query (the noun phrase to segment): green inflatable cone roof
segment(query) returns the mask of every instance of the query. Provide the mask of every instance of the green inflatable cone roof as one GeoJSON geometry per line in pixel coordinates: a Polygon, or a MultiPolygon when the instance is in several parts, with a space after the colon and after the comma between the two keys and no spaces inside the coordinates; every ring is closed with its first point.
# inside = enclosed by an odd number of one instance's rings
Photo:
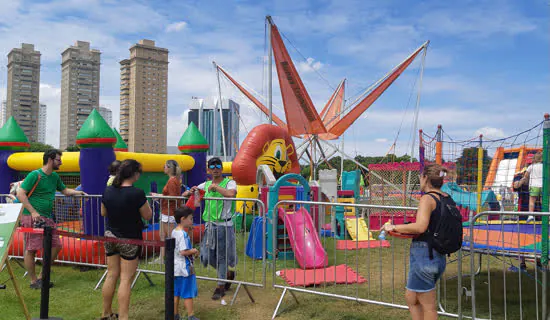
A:
{"type": "Polygon", "coordinates": [[[209,148],[209,144],[205,138],[201,133],[195,124],[192,121],[180,139],[178,146],[178,148],[182,153],[201,152],[207,152],[209,148]]]}
{"type": "Polygon", "coordinates": [[[24,132],[21,128],[16,121],[13,116],[8,119],[4,125],[0,130],[0,150],[24,150],[30,146],[29,141],[24,132]]]}
{"type": "Polygon", "coordinates": [[[115,151],[128,151],[128,147],[126,143],[124,141],[120,134],[116,128],[113,128],[113,133],[114,133],[117,140],[116,144],[114,146],[115,151]]]}
{"type": "Polygon", "coordinates": [[[82,148],[107,147],[111,147],[118,141],[111,127],[106,122],[96,109],[93,109],[78,133],[76,139],[76,143],[82,148]]]}

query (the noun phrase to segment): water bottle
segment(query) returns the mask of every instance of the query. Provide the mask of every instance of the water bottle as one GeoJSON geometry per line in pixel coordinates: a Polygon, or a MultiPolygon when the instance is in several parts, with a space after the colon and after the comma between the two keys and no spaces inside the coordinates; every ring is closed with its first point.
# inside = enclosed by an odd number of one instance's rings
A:
{"type": "Polygon", "coordinates": [[[196,189],[194,193],[194,206],[196,207],[200,207],[201,197],[201,195],[199,189],[196,189]]]}
{"type": "MultiPolygon", "coordinates": [[[[386,237],[387,233],[385,229],[383,229],[380,233],[378,237],[379,240],[386,240],[386,237]]],[[[384,224],[384,226],[391,224],[390,223],[389,221],[384,224]]]]}

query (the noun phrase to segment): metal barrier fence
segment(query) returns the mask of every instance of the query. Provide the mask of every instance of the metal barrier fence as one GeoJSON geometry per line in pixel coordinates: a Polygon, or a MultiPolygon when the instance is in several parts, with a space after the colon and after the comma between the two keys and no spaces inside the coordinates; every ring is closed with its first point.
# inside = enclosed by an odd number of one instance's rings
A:
{"type": "Polygon", "coordinates": [[[540,264],[541,248],[541,229],[540,218],[544,216],[550,216],[549,212],[504,212],[486,211],[473,216],[465,230],[464,249],[480,256],[486,256],[484,266],[475,266],[472,258],[470,266],[471,310],[464,310],[465,314],[470,311],[473,318],[487,317],[491,319],[547,319],[548,313],[548,282],[547,278],[548,268],[540,264]],[[535,222],[527,223],[527,216],[535,216],[535,222]],[[499,216],[500,220],[488,220],[489,216],[499,216]]]}
{"type": "MultiPolygon", "coordinates": [[[[411,213],[417,212],[415,207],[406,207],[353,204],[343,204],[305,201],[285,201],[277,202],[274,210],[279,214],[272,217],[272,233],[279,233],[278,237],[273,237],[273,247],[280,251],[272,253],[278,258],[273,260],[273,287],[283,289],[281,296],[273,314],[273,319],[277,316],[284,297],[288,291],[297,300],[293,292],[299,292],[408,310],[405,300],[405,291],[408,269],[410,239],[401,239],[390,237],[385,241],[380,240],[371,231],[378,231],[383,224],[389,220],[399,223],[410,221],[411,213]],[[318,205],[321,212],[330,212],[332,222],[336,220],[336,228],[345,228],[353,240],[323,237],[317,242],[311,234],[315,230],[320,238],[323,226],[320,219],[310,218],[301,211],[302,206],[307,210],[318,205]],[[307,249],[303,239],[308,233],[311,237],[307,249]],[[288,253],[290,247],[294,255],[288,253]],[[328,266],[324,267],[323,258],[328,266]]],[[[463,257],[461,250],[450,257],[458,263],[448,266],[437,287],[439,307],[438,314],[459,318],[462,307],[462,273],[467,271],[462,264],[463,257]]]]}
{"type": "MultiPolygon", "coordinates": [[[[229,254],[230,246],[234,249],[235,263],[222,259],[221,263],[215,264],[218,268],[233,271],[235,276],[233,280],[228,280],[218,275],[212,267],[204,266],[199,258],[195,264],[195,272],[199,280],[217,281],[219,283],[231,283],[237,285],[230,304],[233,304],[241,287],[244,288],[250,299],[254,301],[252,296],[247,287],[265,287],[266,281],[266,270],[265,255],[260,259],[249,258],[246,254],[248,238],[251,233],[251,226],[252,218],[264,213],[265,209],[263,203],[257,199],[229,198],[204,198],[194,215],[195,221],[201,221],[195,215],[202,215],[205,209],[203,204],[222,202],[230,206],[238,202],[242,206],[246,206],[249,213],[242,215],[236,214],[234,209],[225,224],[235,226],[229,229],[233,234],[225,234],[225,243],[230,242],[235,244],[226,247],[225,257],[229,254]]],[[[56,196],[53,210],[58,229],[75,232],[84,232],[95,235],[103,235],[101,231],[106,224],[107,219],[99,216],[101,204],[101,196],[92,195],[77,197],[56,196]],[[91,209],[97,214],[95,219],[86,218],[89,214],[91,209]]],[[[80,266],[106,268],[106,259],[104,247],[101,241],[62,237],[63,248],[56,260],[56,263],[71,264],[80,266]]],[[[144,221],[143,240],[164,240],[164,235],[171,236],[171,232],[175,226],[172,221],[174,217],[164,217],[163,213],[172,211],[183,205],[186,199],[182,197],[148,196],[148,200],[153,212],[153,217],[148,221],[144,221]]],[[[132,286],[133,287],[142,274],[153,285],[152,279],[147,274],[164,274],[164,263],[161,250],[151,247],[143,246],[137,273],[132,286]]],[[[17,233],[13,243],[10,258],[23,259],[24,253],[23,234],[17,233]]],[[[204,231],[204,225],[195,225],[190,235],[193,240],[193,244],[198,247],[203,241],[204,231]]],[[[261,250],[265,252],[265,241],[251,242],[249,250],[256,251],[256,247],[259,243],[263,243],[261,250]]],[[[265,237],[265,219],[261,219],[259,227],[261,233],[255,236],[265,237]]],[[[106,270],[94,288],[98,289],[106,275],[106,270]]],[[[218,245],[217,238],[214,246],[218,245]]],[[[0,195],[3,198],[9,195],[0,195]]],[[[41,261],[41,256],[36,259],[41,261]]]]}
{"type": "MultiPolygon", "coordinates": [[[[247,287],[265,287],[267,269],[265,236],[268,231],[280,237],[273,237],[274,252],[267,252],[272,258],[272,287],[284,289],[272,317],[276,317],[287,292],[295,298],[294,291],[403,309],[407,309],[404,297],[404,288],[407,280],[410,240],[389,237],[387,241],[378,240],[376,233],[385,222],[403,223],[410,220],[417,208],[407,207],[296,201],[281,201],[276,204],[273,216],[266,220],[264,204],[256,199],[223,198],[226,203],[238,202],[247,206],[249,213],[243,217],[235,214],[230,217],[234,227],[236,263],[233,267],[226,259],[224,269],[234,268],[235,280],[227,280],[217,274],[214,268],[204,266],[197,260],[195,269],[198,279],[237,284],[231,302],[233,304],[241,287],[245,289],[250,299],[254,301],[247,287]],[[320,240],[307,249],[296,239],[315,232],[320,240]],[[252,252],[258,251],[254,246],[261,245],[261,257],[252,258],[246,255],[248,240],[255,233],[260,240],[250,242],[252,252]],[[252,226],[245,221],[260,215],[265,217],[252,226]],[[298,215],[301,207],[314,214],[309,218],[304,214],[298,215]],[[306,270],[313,270],[313,276],[306,278],[306,270]],[[335,269],[325,268],[324,258],[328,267],[346,265],[335,269]],[[353,240],[345,239],[345,233],[353,236],[353,240]],[[325,221],[331,221],[329,228],[325,221]],[[303,256],[307,250],[308,258],[303,256]]],[[[537,265],[540,258],[540,223],[528,224],[518,218],[530,215],[537,217],[550,216],[550,213],[482,212],[472,218],[466,227],[463,249],[447,259],[447,267],[437,286],[439,314],[452,317],[482,319],[546,319],[548,302],[547,268],[537,265]],[[496,223],[484,220],[488,215],[501,217],[496,223]],[[524,273],[521,267],[523,260],[528,268],[524,273]]],[[[69,231],[97,233],[106,220],[98,219],[91,223],[84,219],[89,210],[100,208],[101,196],[71,197],[58,196],[55,200],[54,211],[58,228],[69,231]]],[[[105,268],[105,251],[101,242],[74,238],[63,238],[64,248],[55,262],[84,266],[105,268]]],[[[184,197],[148,197],[154,214],[143,233],[145,240],[160,240],[165,227],[172,228],[170,223],[163,224],[161,201],[167,201],[164,210],[170,211],[184,204],[184,197]]],[[[164,274],[164,265],[158,249],[144,246],[135,282],[141,274],[151,281],[147,274],[164,274]]],[[[13,242],[10,258],[24,258],[22,234],[18,234],[13,242]]],[[[194,244],[202,243],[204,235],[201,228],[194,232],[194,244]]],[[[205,212],[204,201],[196,212],[205,212]]],[[[206,201],[222,201],[216,197],[206,201]]]]}
{"type": "MultiPolygon", "coordinates": [[[[237,285],[230,303],[234,303],[240,289],[244,288],[249,298],[254,301],[253,297],[247,287],[265,287],[266,281],[265,255],[259,260],[251,258],[246,255],[249,234],[257,231],[252,231],[252,218],[256,217],[265,212],[264,204],[259,199],[237,198],[204,198],[196,210],[195,215],[202,214],[205,210],[209,210],[209,203],[216,204],[223,202],[225,206],[232,206],[237,203],[241,205],[240,211],[244,210],[242,206],[246,206],[250,212],[245,215],[236,214],[234,210],[232,216],[226,218],[229,225],[234,225],[229,229],[233,234],[224,233],[221,239],[217,237],[213,247],[223,246],[225,251],[221,256],[220,251],[216,249],[216,256],[207,258],[218,261],[207,261],[203,263],[205,256],[201,254],[201,259],[195,262],[196,277],[200,280],[215,281],[220,285],[225,282],[237,285]],[[222,270],[233,271],[235,276],[234,280],[229,280],[219,274],[218,269],[222,270]],[[230,257],[233,253],[236,262],[222,257],[230,257]],[[218,267],[213,269],[212,264],[218,267]]],[[[144,240],[163,240],[165,235],[170,235],[174,227],[172,223],[168,223],[169,218],[163,215],[165,211],[170,212],[183,205],[186,198],[180,197],[154,196],[149,198],[153,212],[153,216],[144,235],[144,240]],[[163,209],[162,202],[166,203],[163,209]]],[[[164,274],[164,266],[162,252],[149,247],[143,247],[137,276],[134,282],[143,274],[150,283],[151,281],[147,274],[164,274]]],[[[194,245],[199,246],[199,251],[204,250],[205,225],[199,226],[195,225],[191,237],[194,245]]],[[[265,219],[262,219],[261,231],[265,236],[265,219]]],[[[257,242],[250,242],[252,252],[256,250],[257,242]]],[[[265,240],[261,250],[265,251],[265,240]]]]}
{"type": "MultiPolygon", "coordinates": [[[[105,222],[103,218],[99,219],[85,221],[84,217],[88,214],[90,210],[100,210],[101,202],[101,196],[93,195],[89,195],[84,197],[78,196],[70,197],[56,195],[53,207],[53,219],[57,224],[57,228],[62,230],[80,233],[86,228],[89,234],[98,234],[105,222]]],[[[62,237],[62,242],[63,248],[55,261],[59,263],[90,267],[106,268],[104,249],[102,242],[66,237],[62,237]]],[[[18,258],[22,259],[24,256],[24,245],[23,234],[16,233],[12,246],[10,258],[18,258]]],[[[0,197],[5,197],[9,195],[0,195],[0,197]]],[[[41,257],[36,259],[41,261],[41,257]]]]}

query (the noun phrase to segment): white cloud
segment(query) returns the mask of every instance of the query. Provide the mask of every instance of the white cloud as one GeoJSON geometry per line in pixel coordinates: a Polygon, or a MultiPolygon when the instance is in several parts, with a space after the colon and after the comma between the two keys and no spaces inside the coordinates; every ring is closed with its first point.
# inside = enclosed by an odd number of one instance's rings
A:
{"type": "Polygon", "coordinates": [[[430,33],[451,36],[478,38],[486,38],[496,34],[515,35],[533,31],[537,28],[536,24],[523,16],[515,10],[510,8],[505,4],[501,2],[497,5],[493,4],[487,5],[479,4],[481,5],[468,6],[462,10],[437,9],[428,11],[419,19],[420,27],[430,33]]]}
{"type": "Polygon", "coordinates": [[[313,57],[309,57],[305,60],[307,61],[302,61],[298,63],[297,68],[298,66],[298,71],[302,73],[307,73],[317,71],[323,67],[324,66],[320,61],[316,61],[313,57]]]}
{"type": "Polygon", "coordinates": [[[378,138],[374,140],[376,141],[375,142],[385,143],[389,141],[388,140],[387,138],[378,138]]]}
{"type": "Polygon", "coordinates": [[[188,24],[188,23],[184,21],[179,21],[181,22],[175,22],[168,25],[165,30],[167,32],[177,32],[182,30],[186,28],[188,24]]]}
{"type": "Polygon", "coordinates": [[[476,135],[478,135],[482,134],[484,138],[489,139],[497,139],[506,137],[505,133],[504,133],[503,129],[491,127],[485,127],[481,128],[476,131],[476,135]]]}

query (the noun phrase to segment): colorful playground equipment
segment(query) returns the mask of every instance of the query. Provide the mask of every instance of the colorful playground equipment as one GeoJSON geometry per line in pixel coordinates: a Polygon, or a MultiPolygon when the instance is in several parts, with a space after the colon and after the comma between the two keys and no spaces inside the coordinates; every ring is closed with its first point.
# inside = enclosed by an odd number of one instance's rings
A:
{"type": "Polygon", "coordinates": [[[320,240],[315,223],[310,214],[311,205],[288,205],[274,206],[282,200],[310,201],[310,187],[307,182],[302,176],[295,174],[286,174],[280,178],[272,185],[261,188],[260,198],[266,205],[267,211],[264,216],[255,218],[252,226],[247,245],[247,255],[256,259],[262,259],[265,253],[268,258],[290,260],[294,258],[303,269],[321,268],[327,265],[328,259],[320,240]],[[263,219],[267,219],[266,223],[265,238],[261,230],[263,219]],[[299,184],[292,184],[288,180],[294,180],[299,184]],[[266,252],[262,252],[265,245],[266,252]]]}

